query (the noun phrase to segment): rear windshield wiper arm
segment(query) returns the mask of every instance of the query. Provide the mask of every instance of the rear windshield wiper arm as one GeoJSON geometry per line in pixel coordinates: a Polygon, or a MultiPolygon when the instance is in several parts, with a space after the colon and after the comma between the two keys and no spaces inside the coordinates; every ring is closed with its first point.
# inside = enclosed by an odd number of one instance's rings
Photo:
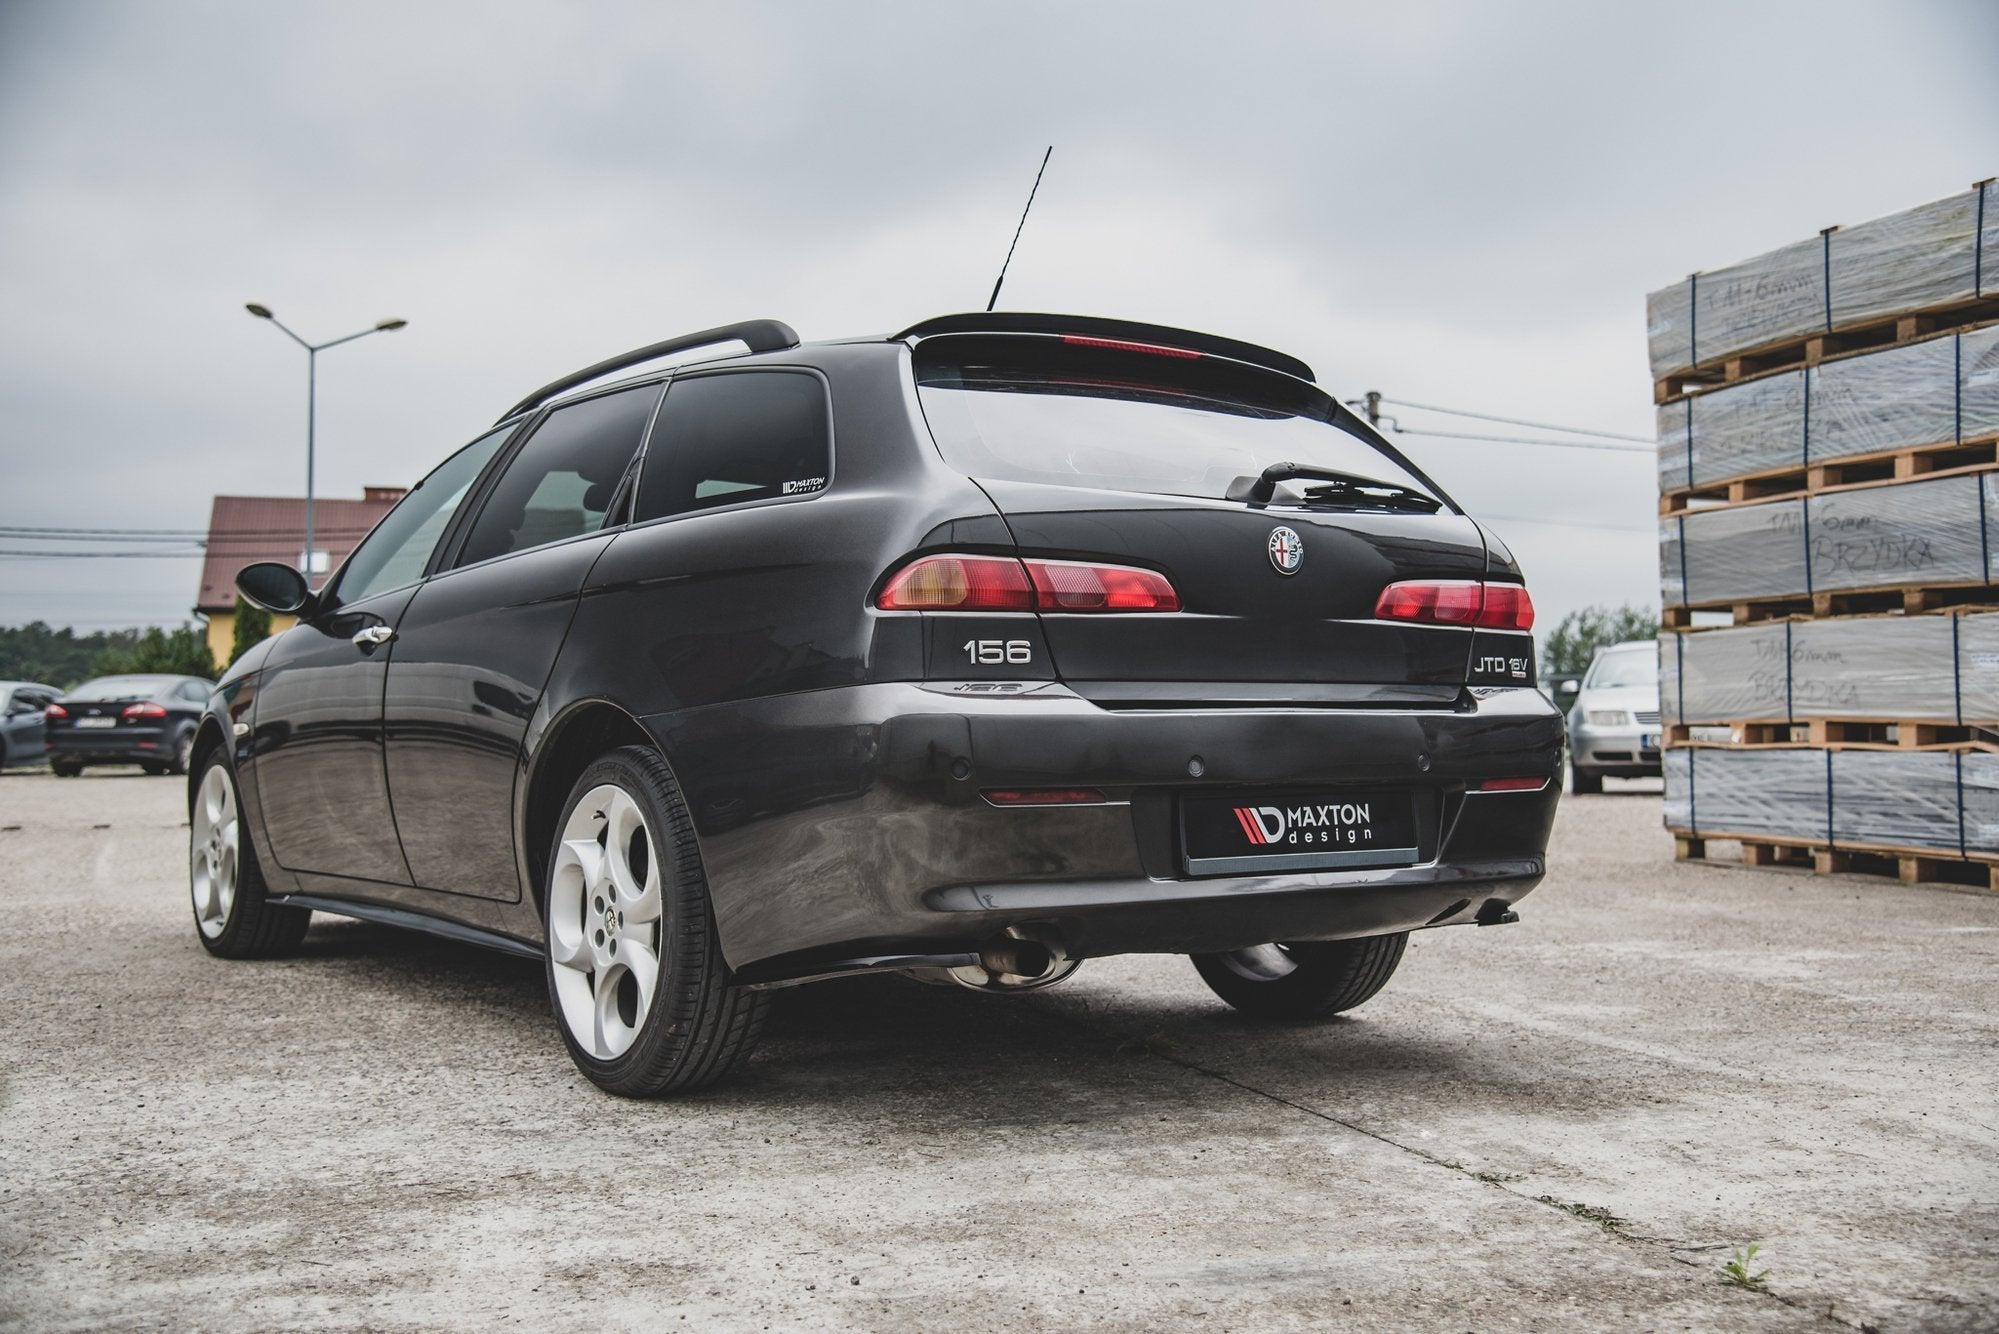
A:
{"type": "Polygon", "coordinates": [[[1315,480],[1324,484],[1304,489],[1304,503],[1311,506],[1386,508],[1433,514],[1442,507],[1440,501],[1410,487],[1325,468],[1282,461],[1265,469],[1254,482],[1242,477],[1228,489],[1227,498],[1245,500],[1258,505],[1267,504],[1275,497],[1279,482],[1299,478],[1315,480]]]}

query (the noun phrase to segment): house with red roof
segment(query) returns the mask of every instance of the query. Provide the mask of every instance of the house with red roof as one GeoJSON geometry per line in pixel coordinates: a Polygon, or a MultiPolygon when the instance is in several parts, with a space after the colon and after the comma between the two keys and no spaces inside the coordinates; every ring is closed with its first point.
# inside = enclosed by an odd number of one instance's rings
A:
{"type": "MultiPolygon", "coordinates": [[[[236,600],[234,577],[243,566],[262,561],[278,561],[306,571],[317,588],[404,494],[408,488],[369,486],[361,499],[314,498],[314,550],[308,559],[304,549],[304,499],[296,497],[216,496],[213,501],[195,613],[206,619],[208,647],[219,666],[229,660],[233,641],[236,600]]],[[[292,625],[292,617],[273,617],[273,631],[292,625]]]]}

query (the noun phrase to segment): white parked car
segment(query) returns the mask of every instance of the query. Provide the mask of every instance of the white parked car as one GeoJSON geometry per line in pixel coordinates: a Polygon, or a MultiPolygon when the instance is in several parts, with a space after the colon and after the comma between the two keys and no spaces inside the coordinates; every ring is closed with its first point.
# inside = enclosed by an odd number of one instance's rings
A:
{"type": "Polygon", "coordinates": [[[1604,777],[1658,776],[1662,774],[1658,652],[1656,640],[1625,642],[1600,649],[1583,680],[1567,719],[1571,756],[1571,791],[1577,794],[1602,792],[1604,777]]]}

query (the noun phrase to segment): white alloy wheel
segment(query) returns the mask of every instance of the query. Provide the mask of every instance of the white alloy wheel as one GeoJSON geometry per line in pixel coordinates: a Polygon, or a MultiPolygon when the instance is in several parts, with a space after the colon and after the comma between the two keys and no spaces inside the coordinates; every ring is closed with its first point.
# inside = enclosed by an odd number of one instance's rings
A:
{"type": "Polygon", "coordinates": [[[621,786],[606,783],[591,789],[575,804],[560,837],[550,881],[547,928],[553,980],[562,1022],[577,1045],[596,1060],[612,1061],[630,1050],[651,1009],[660,980],[661,872],[654,836],[636,800],[621,786]]]}
{"type": "Polygon", "coordinates": [[[210,768],[203,779],[191,817],[191,896],[199,930],[210,940],[219,938],[227,927],[237,893],[239,881],[240,823],[236,794],[227,769],[219,763],[210,768]]]}

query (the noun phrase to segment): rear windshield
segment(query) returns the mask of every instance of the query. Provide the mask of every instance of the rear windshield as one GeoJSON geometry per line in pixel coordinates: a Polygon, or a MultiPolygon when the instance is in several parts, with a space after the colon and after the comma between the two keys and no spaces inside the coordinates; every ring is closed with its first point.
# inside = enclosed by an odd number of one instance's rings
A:
{"type": "Polygon", "coordinates": [[[1333,401],[1311,385],[1228,361],[1065,345],[1059,337],[963,337],[927,338],[917,349],[915,367],[920,401],[935,442],[950,465],[973,477],[1219,499],[1238,478],[1254,478],[1273,463],[1290,462],[1333,470],[1435,496],[1436,492],[1369,441],[1333,423],[1333,401]]]}
{"type": "Polygon", "coordinates": [[[86,683],[69,692],[67,698],[74,700],[95,701],[151,697],[175,682],[180,678],[165,676],[128,675],[100,678],[86,683]]]}

